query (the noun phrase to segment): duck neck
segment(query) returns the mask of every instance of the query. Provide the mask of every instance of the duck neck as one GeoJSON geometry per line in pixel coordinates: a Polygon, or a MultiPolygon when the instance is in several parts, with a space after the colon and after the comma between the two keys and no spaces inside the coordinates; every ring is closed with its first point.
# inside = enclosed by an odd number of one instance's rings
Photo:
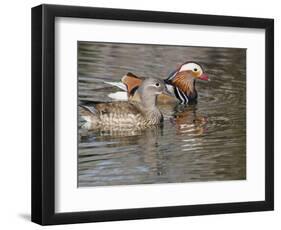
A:
{"type": "Polygon", "coordinates": [[[144,115],[147,120],[148,124],[157,124],[162,121],[163,121],[163,116],[159,109],[157,108],[156,103],[157,96],[156,95],[152,96],[141,95],[141,104],[142,110],[144,115]]]}
{"type": "Polygon", "coordinates": [[[157,109],[156,104],[156,97],[157,97],[156,95],[150,96],[148,97],[147,95],[143,94],[140,95],[141,99],[141,103],[144,110],[149,111],[156,109],[157,109]]]}
{"type": "Polygon", "coordinates": [[[186,78],[180,77],[176,77],[172,82],[173,85],[178,88],[187,95],[191,94],[196,91],[195,84],[195,80],[192,78],[186,78]]]}

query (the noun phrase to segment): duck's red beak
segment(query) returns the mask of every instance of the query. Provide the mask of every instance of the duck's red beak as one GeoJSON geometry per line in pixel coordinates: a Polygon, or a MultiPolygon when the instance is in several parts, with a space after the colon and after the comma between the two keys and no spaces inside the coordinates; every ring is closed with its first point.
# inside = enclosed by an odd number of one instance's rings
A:
{"type": "Polygon", "coordinates": [[[197,78],[204,81],[210,81],[210,80],[207,74],[203,73],[203,75],[202,73],[200,77],[197,78]]]}

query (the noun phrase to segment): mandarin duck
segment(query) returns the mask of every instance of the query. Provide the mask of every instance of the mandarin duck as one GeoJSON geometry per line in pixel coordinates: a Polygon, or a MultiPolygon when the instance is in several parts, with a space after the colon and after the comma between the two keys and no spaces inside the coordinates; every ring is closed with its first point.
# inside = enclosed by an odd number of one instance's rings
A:
{"type": "MultiPolygon", "coordinates": [[[[186,62],[181,65],[168,76],[164,81],[168,90],[171,94],[169,96],[164,94],[159,95],[157,102],[164,103],[175,102],[179,101],[181,105],[191,103],[197,100],[198,95],[195,86],[196,79],[205,81],[209,81],[207,74],[205,74],[201,65],[197,63],[193,62],[186,62]]],[[[134,100],[139,101],[140,99],[138,89],[141,83],[145,78],[137,76],[131,73],[127,73],[126,75],[122,77],[121,82],[106,82],[104,83],[119,87],[123,92],[110,93],[108,96],[113,99],[118,100],[134,100]]]]}

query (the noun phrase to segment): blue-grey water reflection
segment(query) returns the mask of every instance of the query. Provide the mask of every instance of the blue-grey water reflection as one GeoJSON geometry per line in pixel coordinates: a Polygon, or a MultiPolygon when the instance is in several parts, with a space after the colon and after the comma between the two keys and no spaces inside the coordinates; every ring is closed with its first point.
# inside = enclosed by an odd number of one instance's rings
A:
{"type": "Polygon", "coordinates": [[[157,183],[225,180],[238,180],[246,178],[246,50],[240,49],[192,47],[98,43],[86,42],[78,42],[78,86],[79,102],[89,102],[112,101],[107,95],[119,89],[104,84],[102,80],[117,81],[129,71],[141,76],[165,78],[178,65],[189,60],[193,60],[202,64],[210,78],[211,82],[197,82],[196,86],[199,94],[198,103],[194,105],[183,106],[179,105],[158,105],[165,116],[163,127],[154,127],[141,131],[131,130],[117,130],[109,132],[79,130],[78,173],[78,186],[94,186],[157,183]]]}

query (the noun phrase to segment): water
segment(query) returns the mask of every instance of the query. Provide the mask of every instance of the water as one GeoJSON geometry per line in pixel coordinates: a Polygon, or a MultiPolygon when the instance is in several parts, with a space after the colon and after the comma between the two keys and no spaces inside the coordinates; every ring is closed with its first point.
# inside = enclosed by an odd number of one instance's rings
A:
{"type": "Polygon", "coordinates": [[[78,187],[118,185],[207,181],[238,180],[246,179],[246,49],[169,46],[78,42],[78,85],[79,103],[109,101],[108,93],[119,91],[118,89],[104,84],[102,80],[117,81],[127,72],[131,72],[141,76],[164,78],[181,63],[191,60],[201,63],[212,81],[208,82],[197,81],[198,101],[197,105],[159,105],[159,109],[163,112],[165,119],[162,127],[154,127],[141,131],[118,131],[112,132],[86,131],[79,128],[78,169],[78,187]]]}

